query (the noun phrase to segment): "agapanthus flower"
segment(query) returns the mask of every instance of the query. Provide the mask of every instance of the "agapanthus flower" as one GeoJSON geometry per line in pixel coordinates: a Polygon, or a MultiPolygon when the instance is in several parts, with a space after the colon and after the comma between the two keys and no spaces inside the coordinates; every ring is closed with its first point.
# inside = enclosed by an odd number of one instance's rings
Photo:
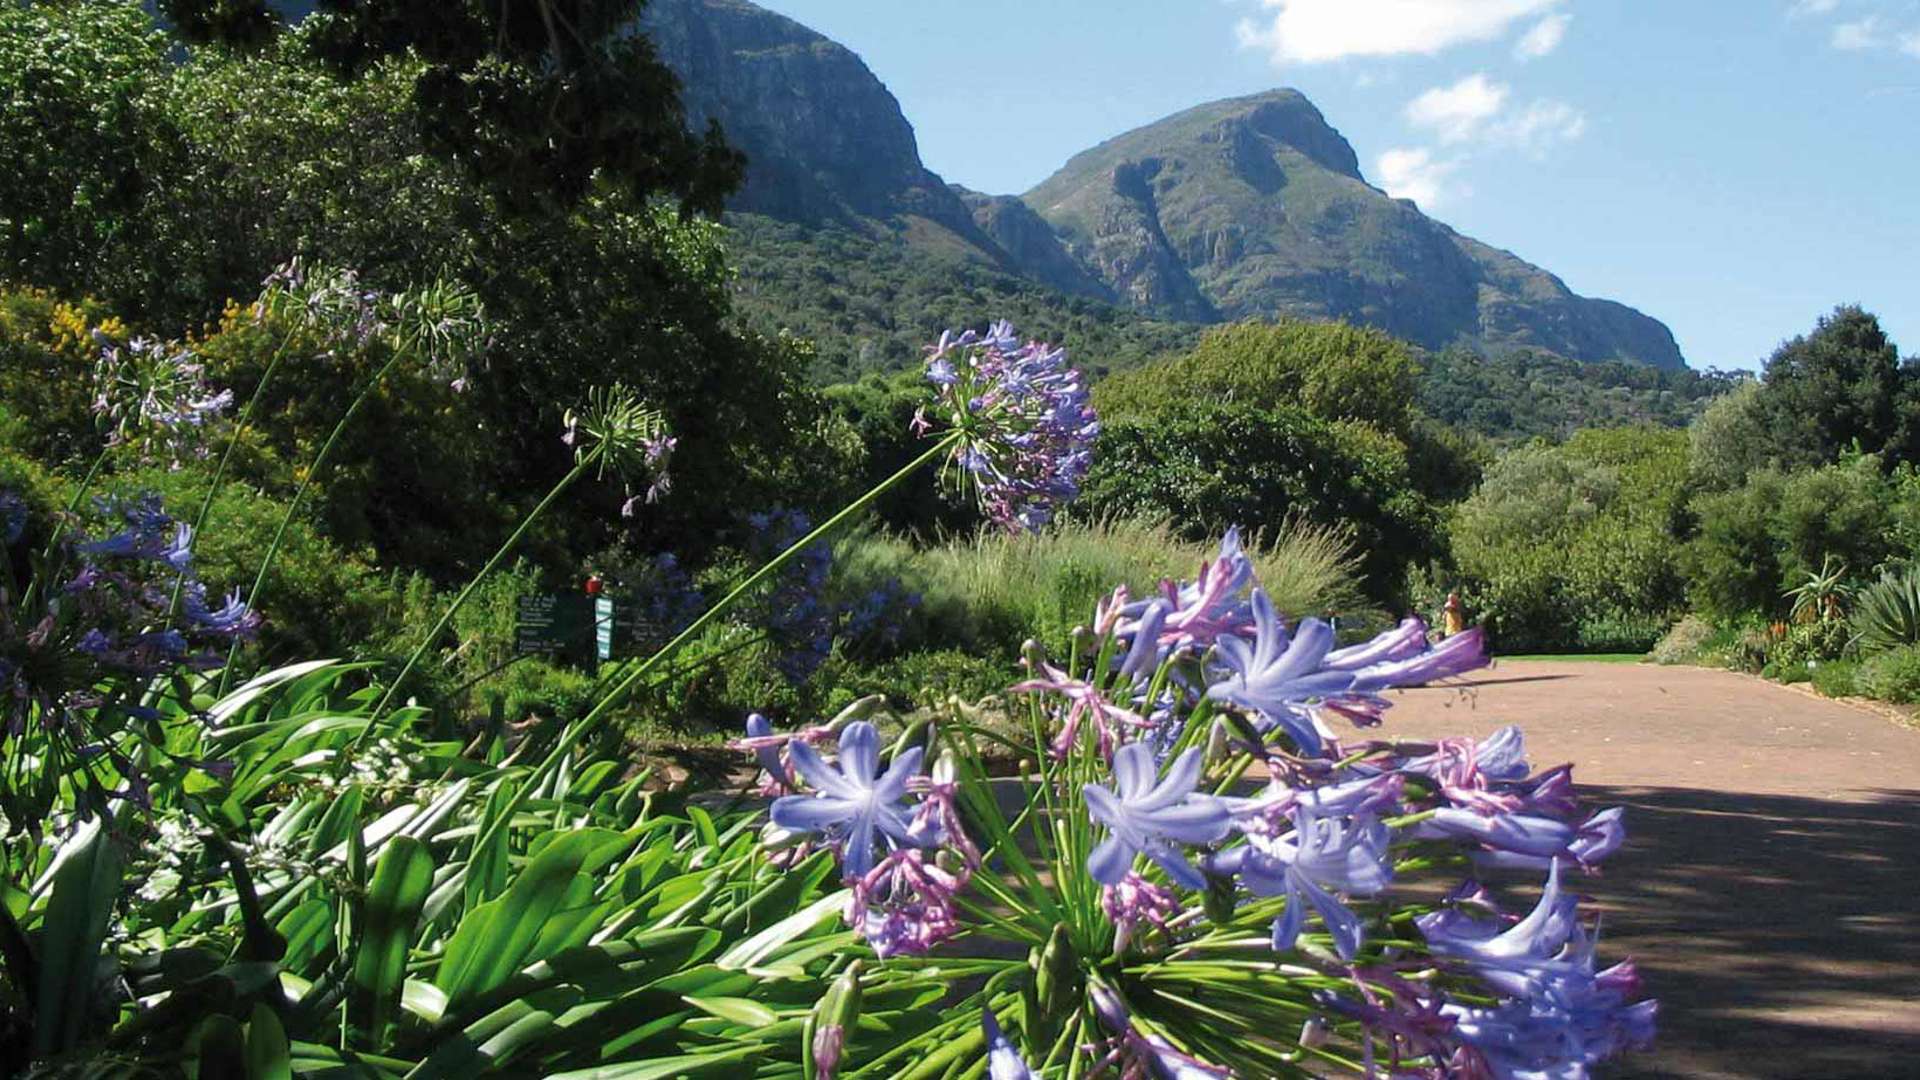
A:
{"type": "Polygon", "coordinates": [[[217,389],[207,382],[204,364],[186,348],[142,337],[123,344],[96,333],[101,346],[95,366],[93,410],[105,427],[109,446],[133,446],[150,460],[164,460],[177,467],[184,457],[207,455],[206,427],[233,405],[231,390],[217,389]]]}
{"type": "Polygon", "coordinates": [[[822,833],[841,850],[844,879],[863,879],[874,867],[876,844],[922,847],[929,838],[914,833],[908,808],[903,803],[909,778],[919,770],[924,751],[916,746],[898,755],[883,775],[878,775],[878,732],[870,722],[860,721],[849,724],[840,736],[838,764],[829,765],[812,747],[803,742],[790,743],[788,753],[795,769],[818,794],[785,796],[774,803],[769,817],[778,826],[792,831],[822,833]]]}
{"type": "Polygon", "coordinates": [[[1329,733],[1321,721],[1321,713],[1332,713],[1360,723],[1376,723],[1389,704],[1380,692],[1397,687],[1418,685],[1485,665],[1486,657],[1478,628],[1451,639],[1437,648],[1352,669],[1328,666],[1335,639],[1331,626],[1317,619],[1303,619],[1291,634],[1284,626],[1263,589],[1254,588],[1251,599],[1255,630],[1253,645],[1229,634],[1218,640],[1219,658],[1228,675],[1208,688],[1208,697],[1240,706],[1256,714],[1268,728],[1280,728],[1305,755],[1320,756],[1329,733]]]}
{"type": "Polygon", "coordinates": [[[953,900],[966,883],[965,876],[945,869],[924,850],[905,848],[891,852],[867,873],[852,881],[847,923],[856,928],[881,960],[897,955],[926,955],[937,945],[958,935],[962,929],[953,900]]]}
{"type": "Polygon", "coordinates": [[[1116,952],[1124,951],[1140,926],[1147,924],[1166,931],[1186,910],[1172,891],[1131,871],[1118,884],[1102,886],[1102,908],[1116,929],[1116,952]]]}
{"type": "Polygon", "coordinates": [[[1372,816],[1319,817],[1297,807],[1293,812],[1294,831],[1278,837],[1262,831],[1249,832],[1247,843],[1211,857],[1208,868],[1221,875],[1236,875],[1255,896],[1284,896],[1287,904],[1273,925],[1273,947],[1278,951],[1290,951],[1304,926],[1308,906],[1318,913],[1332,936],[1341,959],[1352,960],[1363,942],[1363,923],[1333,893],[1374,896],[1389,885],[1392,874],[1387,827],[1372,816]]]}
{"type": "Polygon", "coordinates": [[[1135,602],[1121,609],[1122,620],[1116,632],[1137,642],[1143,631],[1155,638],[1156,654],[1163,658],[1175,648],[1186,647],[1204,651],[1224,635],[1247,635],[1254,632],[1253,610],[1246,594],[1255,577],[1253,564],[1244,549],[1237,527],[1224,534],[1215,559],[1203,561],[1196,581],[1182,585],[1163,580],[1160,596],[1135,602]],[[1167,608],[1152,624],[1145,623],[1155,603],[1167,608]]]}
{"type": "Polygon", "coordinates": [[[1081,373],[1067,366],[1065,350],[1038,342],[1021,343],[1010,324],[1001,320],[985,331],[947,332],[928,351],[927,376],[934,389],[937,409],[965,436],[953,451],[946,476],[950,483],[973,496],[990,519],[1010,531],[1032,531],[1048,523],[1058,506],[1075,497],[1091,461],[1090,448],[1099,426],[1081,373]]]}
{"type": "Polygon", "coordinates": [[[1088,988],[1096,1015],[1111,1037],[1104,1044],[1108,1051],[1089,1072],[1100,1076],[1106,1069],[1113,1068],[1122,1080],[1223,1080],[1232,1076],[1230,1071],[1180,1051],[1160,1036],[1143,1033],[1132,1019],[1131,1012],[1120,998],[1106,987],[1096,983],[1088,988]]]}
{"type": "Polygon", "coordinates": [[[987,1048],[987,1080],[1033,1080],[1033,1072],[1004,1033],[991,1009],[983,1009],[982,1026],[987,1048]]]}
{"type": "Polygon", "coordinates": [[[1227,833],[1230,817],[1227,807],[1214,796],[1194,793],[1204,765],[1200,748],[1189,749],[1172,763],[1164,777],[1159,777],[1153,748],[1137,741],[1120,748],[1113,756],[1115,791],[1094,783],[1082,788],[1091,815],[1109,830],[1109,835],[1088,855],[1088,873],[1102,885],[1118,885],[1126,878],[1136,856],[1144,853],[1178,884],[1194,889],[1205,888],[1205,880],[1174,844],[1202,844],[1218,840],[1227,833]]]}
{"type": "MultiPolygon", "coordinates": [[[[751,608],[748,618],[763,630],[776,651],[775,665],[792,684],[802,684],[831,657],[837,616],[826,595],[832,568],[832,547],[824,541],[817,541],[802,550],[751,608]]],[[[748,515],[747,524],[754,531],[748,550],[758,560],[769,561],[812,531],[812,521],[801,511],[779,507],[748,515]]]]}
{"type": "Polygon", "coordinates": [[[1038,663],[1039,677],[1025,680],[1010,687],[1010,692],[1054,694],[1066,699],[1067,705],[1060,729],[1051,745],[1053,756],[1063,759],[1075,745],[1083,721],[1093,721],[1099,753],[1104,757],[1111,755],[1122,728],[1144,729],[1150,725],[1148,721],[1132,711],[1109,702],[1101,690],[1085,680],[1074,678],[1049,663],[1042,661],[1038,663]]]}
{"type": "Polygon", "coordinates": [[[16,493],[11,491],[0,491],[0,547],[9,547],[19,540],[24,531],[28,515],[27,503],[16,493]]]}
{"type": "Polygon", "coordinates": [[[226,596],[219,608],[212,608],[207,601],[205,586],[196,581],[189,583],[183,591],[183,610],[187,618],[200,629],[232,637],[246,637],[257,629],[260,623],[260,616],[249,608],[237,589],[226,596]]]}
{"type": "Polygon", "coordinates": [[[1522,813],[1483,813],[1451,807],[1437,808],[1419,827],[1418,836],[1468,839],[1482,844],[1487,850],[1473,853],[1475,864],[1483,869],[1514,869],[1545,870],[1550,861],[1565,858],[1590,869],[1616,851],[1624,840],[1623,808],[1616,807],[1602,810],[1578,825],[1543,815],[1522,813]]]}

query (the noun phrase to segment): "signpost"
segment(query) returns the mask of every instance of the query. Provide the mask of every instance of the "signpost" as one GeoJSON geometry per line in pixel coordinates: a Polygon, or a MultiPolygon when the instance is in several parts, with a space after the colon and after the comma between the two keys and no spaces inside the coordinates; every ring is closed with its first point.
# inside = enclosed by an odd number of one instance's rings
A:
{"type": "Polygon", "coordinates": [[[595,655],[593,629],[594,611],[593,598],[578,594],[535,594],[518,599],[515,642],[516,652],[584,662],[595,655]]]}

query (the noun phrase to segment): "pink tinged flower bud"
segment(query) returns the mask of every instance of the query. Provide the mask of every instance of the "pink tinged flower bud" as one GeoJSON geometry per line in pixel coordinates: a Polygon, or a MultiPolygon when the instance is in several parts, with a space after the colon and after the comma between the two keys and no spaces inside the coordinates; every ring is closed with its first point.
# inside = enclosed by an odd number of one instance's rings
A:
{"type": "Polygon", "coordinates": [[[812,1045],[814,1064],[813,1080],[829,1080],[836,1075],[844,1043],[844,1029],[838,1024],[827,1024],[816,1028],[812,1045]]]}

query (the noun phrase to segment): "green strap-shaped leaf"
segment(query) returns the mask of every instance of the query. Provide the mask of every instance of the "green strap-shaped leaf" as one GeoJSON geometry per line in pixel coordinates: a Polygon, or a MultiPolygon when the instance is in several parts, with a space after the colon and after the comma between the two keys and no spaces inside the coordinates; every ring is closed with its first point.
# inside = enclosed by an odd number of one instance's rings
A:
{"type": "Polygon", "coordinates": [[[574,879],[586,868],[616,856],[629,840],[608,830],[587,829],[558,835],[523,868],[504,895],[467,912],[449,942],[435,983],[447,994],[450,1012],[495,986],[518,971],[551,916],[563,907],[574,879]]]}
{"type": "Polygon", "coordinates": [[[764,1046],[751,1045],[712,1053],[661,1058],[627,1064],[615,1064],[553,1075],[547,1080],[662,1080],[686,1076],[706,1075],[721,1067],[767,1052],[764,1046]]]}
{"type": "Polygon", "coordinates": [[[247,1047],[239,1023],[227,1015],[216,1013],[204,1020],[197,1033],[198,1076],[204,1080],[219,1078],[248,1076],[248,1060],[247,1047]]]}
{"type": "Polygon", "coordinates": [[[35,1057],[45,1057],[74,1047],[83,1039],[99,958],[123,870],[117,849],[106,833],[103,820],[96,819],[84,826],[60,853],[62,862],[55,874],[42,925],[34,1039],[35,1057]]]}
{"type": "Polygon", "coordinates": [[[292,1080],[292,1073],[290,1045],[283,1026],[275,1012],[264,1004],[255,1004],[248,1027],[246,1050],[247,1060],[246,1080],[292,1080]]]}
{"type": "Polygon", "coordinates": [[[353,972],[353,1012],[377,1046],[399,999],[405,972],[405,962],[423,904],[433,884],[434,862],[424,842],[405,836],[397,836],[390,840],[376,864],[365,907],[365,926],[353,972]]]}

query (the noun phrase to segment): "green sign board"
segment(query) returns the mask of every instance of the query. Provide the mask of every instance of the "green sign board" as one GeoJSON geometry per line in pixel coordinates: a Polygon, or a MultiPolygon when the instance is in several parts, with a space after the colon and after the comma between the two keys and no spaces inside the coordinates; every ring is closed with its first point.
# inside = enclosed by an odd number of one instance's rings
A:
{"type": "Polygon", "coordinates": [[[521,597],[518,602],[516,625],[516,652],[584,660],[594,655],[594,613],[593,598],[578,594],[544,594],[521,597]]]}

